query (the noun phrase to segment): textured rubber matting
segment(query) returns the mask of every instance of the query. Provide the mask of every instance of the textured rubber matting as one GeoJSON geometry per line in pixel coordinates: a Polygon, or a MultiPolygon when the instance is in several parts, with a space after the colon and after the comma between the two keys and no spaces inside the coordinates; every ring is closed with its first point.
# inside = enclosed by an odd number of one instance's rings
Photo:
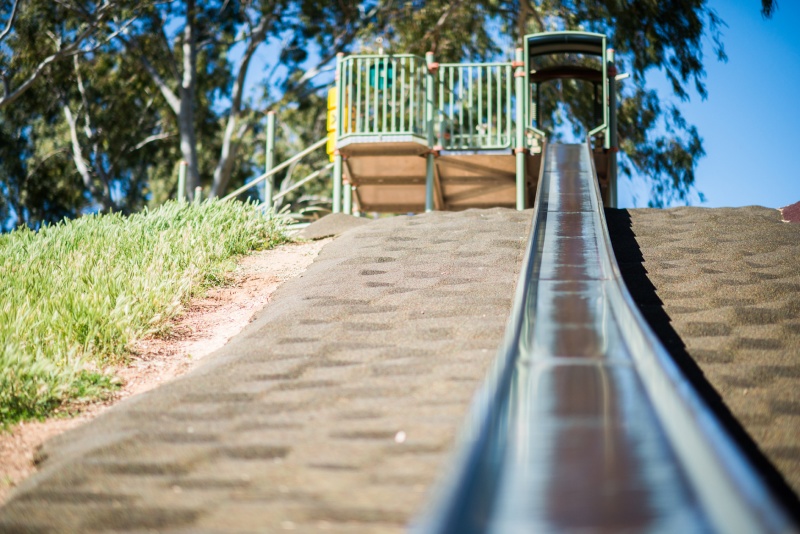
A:
{"type": "Polygon", "coordinates": [[[360,533],[401,531],[421,506],[431,483],[439,473],[472,397],[495,355],[504,331],[531,222],[531,212],[497,209],[382,219],[350,230],[325,247],[307,272],[278,289],[271,304],[244,331],[196,371],[175,382],[125,402],[86,425],[46,443],[40,472],[20,486],[0,513],[0,532],[92,532],[96,531],[255,532],[291,530],[360,533]]]}
{"type": "MultiPolygon", "coordinates": [[[[692,377],[706,399],[713,405],[759,468],[780,493],[787,485],[800,494],[800,225],[782,222],[778,210],[759,207],[703,209],[697,208],[610,210],[606,212],[614,249],[628,287],[649,322],[682,368],[692,377]]],[[[783,495],[789,505],[800,511],[795,495],[783,495]]]]}

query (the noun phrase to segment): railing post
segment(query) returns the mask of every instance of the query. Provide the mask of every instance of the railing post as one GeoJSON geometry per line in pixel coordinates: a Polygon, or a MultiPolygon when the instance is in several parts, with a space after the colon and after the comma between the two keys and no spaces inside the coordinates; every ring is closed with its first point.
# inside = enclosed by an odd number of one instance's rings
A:
{"type": "Polygon", "coordinates": [[[516,207],[519,211],[526,209],[526,178],[525,159],[526,155],[525,144],[525,123],[524,112],[526,99],[525,96],[525,78],[523,52],[523,48],[517,48],[515,52],[515,70],[514,74],[515,82],[516,110],[516,141],[515,145],[516,168],[516,207]]]}
{"type": "MultiPolygon", "coordinates": [[[[265,160],[265,174],[270,172],[274,165],[275,139],[275,111],[267,111],[266,147],[265,160]]],[[[267,209],[273,208],[274,182],[274,175],[264,181],[263,192],[263,201],[267,209]]]]}
{"type": "Polygon", "coordinates": [[[352,187],[349,181],[349,179],[345,179],[343,183],[343,212],[348,215],[352,215],[352,187]]]}
{"type": "Polygon", "coordinates": [[[607,54],[608,66],[607,70],[608,74],[608,86],[609,128],[608,133],[610,137],[610,146],[608,152],[608,207],[617,208],[617,160],[618,144],[616,90],[616,80],[615,53],[614,49],[608,49],[607,54]]]}
{"type": "Polygon", "coordinates": [[[426,113],[425,117],[427,133],[427,140],[429,151],[427,155],[426,168],[426,190],[425,211],[429,212],[434,210],[434,179],[435,165],[433,149],[435,140],[434,125],[434,112],[435,84],[434,75],[438,68],[438,64],[434,62],[434,56],[433,52],[427,52],[425,57],[426,61],[426,113]]]}
{"type": "MultiPolygon", "coordinates": [[[[337,146],[334,151],[334,165],[333,188],[333,202],[332,209],[333,213],[340,213],[342,210],[342,185],[343,163],[342,156],[337,146]]],[[[336,57],[336,72],[335,77],[337,105],[336,118],[336,140],[338,146],[338,141],[342,134],[343,117],[342,100],[342,69],[344,53],[339,52],[336,57]]]]}
{"type": "Polygon", "coordinates": [[[186,175],[188,164],[186,161],[181,161],[179,165],[179,176],[178,180],[177,193],[176,197],[178,202],[185,202],[186,198],[186,175]]]}

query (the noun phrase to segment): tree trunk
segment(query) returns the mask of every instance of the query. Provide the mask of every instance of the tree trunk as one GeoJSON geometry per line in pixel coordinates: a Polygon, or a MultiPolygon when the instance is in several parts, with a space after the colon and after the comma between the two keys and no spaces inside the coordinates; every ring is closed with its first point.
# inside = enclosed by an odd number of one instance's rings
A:
{"type": "Polygon", "coordinates": [[[249,129],[246,124],[239,128],[239,132],[235,132],[237,121],[241,114],[244,85],[251,60],[259,45],[265,40],[268,29],[271,23],[271,18],[263,14],[259,24],[254,28],[237,73],[232,90],[231,107],[225,131],[219,160],[214,172],[213,181],[209,197],[223,196],[229,184],[241,137],[249,129]]]}
{"type": "Polygon", "coordinates": [[[197,57],[195,23],[195,0],[186,0],[186,19],[182,46],[183,56],[183,72],[180,91],[181,94],[178,121],[180,132],[180,144],[182,156],[188,165],[186,185],[187,189],[186,194],[189,199],[193,199],[196,186],[200,186],[196,140],[194,113],[196,86],[196,63],[197,57]]]}
{"type": "Polygon", "coordinates": [[[214,172],[213,181],[210,196],[212,198],[224,195],[230,180],[239,144],[238,140],[234,140],[234,133],[238,112],[231,110],[227,123],[219,160],[214,172]]]}
{"type": "Polygon", "coordinates": [[[73,160],[77,170],[80,175],[85,187],[90,193],[94,199],[102,204],[104,211],[109,211],[112,206],[108,189],[105,186],[101,192],[94,184],[90,171],[82,154],[82,150],[77,133],[77,122],[68,105],[64,105],[63,109],[70,131],[70,135],[73,160]]]}

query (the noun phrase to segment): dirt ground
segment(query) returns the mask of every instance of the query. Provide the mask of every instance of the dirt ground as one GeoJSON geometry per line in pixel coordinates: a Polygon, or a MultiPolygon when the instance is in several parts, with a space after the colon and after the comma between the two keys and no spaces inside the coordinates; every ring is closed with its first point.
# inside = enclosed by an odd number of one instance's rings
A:
{"type": "Polygon", "coordinates": [[[93,419],[122,400],[152,389],[185,373],[194,367],[206,356],[221,347],[248,324],[256,313],[268,303],[274,291],[285,281],[302,274],[328,240],[286,244],[271,250],[258,252],[242,258],[233,273],[229,284],[209,291],[205,296],[193,299],[184,313],[174,320],[169,337],[144,339],[137,343],[127,364],[112,369],[123,385],[112,397],[104,401],[83,405],[71,405],[47,420],[23,422],[0,434],[0,503],[4,502],[10,490],[36,470],[37,451],[45,440],[93,419]]]}

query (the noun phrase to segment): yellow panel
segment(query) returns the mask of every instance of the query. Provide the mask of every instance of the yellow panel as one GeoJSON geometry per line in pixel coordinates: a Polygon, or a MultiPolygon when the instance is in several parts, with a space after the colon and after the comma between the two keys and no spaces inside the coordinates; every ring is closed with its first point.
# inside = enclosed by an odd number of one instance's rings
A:
{"type": "Polygon", "coordinates": [[[333,157],[336,147],[336,140],[335,131],[331,132],[328,132],[326,147],[326,151],[330,158],[331,163],[333,161],[333,157]]]}
{"type": "Polygon", "coordinates": [[[333,109],[329,109],[327,113],[327,131],[335,131],[337,126],[337,111],[339,110],[333,109]]]}
{"type": "Polygon", "coordinates": [[[337,108],[337,91],[336,87],[332,87],[328,90],[327,101],[327,106],[329,110],[337,108]]]}

